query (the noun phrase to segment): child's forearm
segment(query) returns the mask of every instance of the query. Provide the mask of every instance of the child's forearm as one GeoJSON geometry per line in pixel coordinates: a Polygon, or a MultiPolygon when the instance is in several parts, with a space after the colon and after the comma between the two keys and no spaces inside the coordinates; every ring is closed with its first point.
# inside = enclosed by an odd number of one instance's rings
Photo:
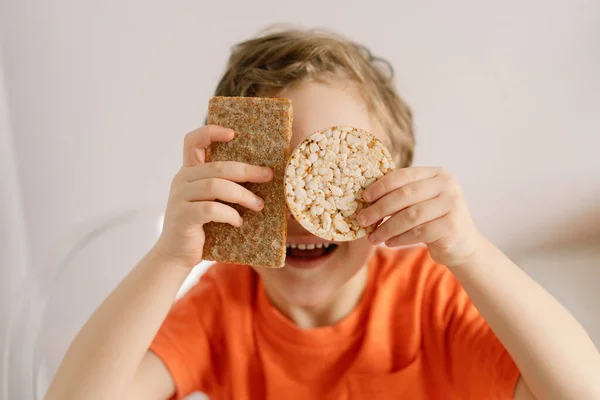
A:
{"type": "Polygon", "coordinates": [[[46,400],[67,399],[123,398],[128,389],[128,384],[133,382],[139,364],[166,315],[182,283],[189,272],[189,268],[177,265],[152,250],[126,277],[104,302],[99,307],[79,332],[64,358],[45,398],[46,400]]]}
{"type": "Polygon", "coordinates": [[[537,399],[600,399],[600,354],[583,328],[563,306],[500,251],[486,240],[482,238],[484,251],[463,264],[452,269],[477,308],[510,353],[520,370],[523,378],[529,388],[537,399]]]}

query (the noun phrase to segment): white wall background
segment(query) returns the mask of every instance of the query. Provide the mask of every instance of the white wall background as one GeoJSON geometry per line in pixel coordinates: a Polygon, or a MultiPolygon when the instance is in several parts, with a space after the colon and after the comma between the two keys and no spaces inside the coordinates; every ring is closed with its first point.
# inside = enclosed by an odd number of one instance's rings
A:
{"type": "MultiPolygon", "coordinates": [[[[418,138],[416,163],[443,165],[460,180],[480,229],[511,255],[577,241],[600,232],[600,1],[584,0],[479,2],[475,0],[410,2],[374,0],[365,2],[307,0],[293,3],[271,0],[249,2],[149,1],[1,0],[0,5],[0,41],[12,136],[1,143],[3,175],[11,141],[17,161],[10,168],[21,180],[13,187],[2,187],[2,196],[19,186],[33,269],[48,268],[58,243],[85,224],[128,209],[163,208],[171,178],[179,166],[182,135],[203,123],[207,102],[222,71],[230,46],[273,23],[284,22],[310,27],[328,27],[370,46],[375,53],[389,59],[396,69],[398,88],[415,110],[418,138]]],[[[542,268],[541,276],[556,282],[562,270],[542,268]]],[[[110,258],[102,254],[107,273],[112,273],[110,258]]],[[[140,246],[135,235],[129,235],[130,244],[140,246]]],[[[2,242],[12,234],[2,229],[2,242]]],[[[582,284],[598,274],[579,278],[582,284]]]]}
{"type": "Polygon", "coordinates": [[[75,225],[108,211],[147,205],[164,205],[171,177],[179,166],[181,136],[202,123],[208,99],[223,68],[230,46],[275,22],[288,22],[311,26],[330,27],[372,47],[375,52],[390,59],[397,70],[398,86],[415,110],[418,130],[417,163],[443,165],[460,179],[479,225],[497,244],[510,251],[563,241],[569,236],[586,236],[599,225],[600,167],[597,155],[600,144],[600,3],[594,0],[477,2],[473,0],[404,2],[374,1],[367,3],[306,1],[293,3],[278,1],[239,2],[147,1],[2,0],[0,11],[0,24],[7,89],[33,261],[38,268],[55,239],[75,225]]]}
{"type": "MultiPolygon", "coordinates": [[[[2,191],[0,198],[0,360],[4,359],[6,352],[4,344],[6,340],[6,332],[3,328],[8,324],[9,317],[12,313],[14,308],[14,298],[17,288],[22,282],[28,271],[28,256],[27,241],[24,224],[24,218],[20,195],[20,190],[16,166],[12,132],[11,133],[4,87],[2,64],[2,57],[0,52],[0,187],[2,191]]],[[[0,394],[4,389],[4,383],[0,375],[0,394]]],[[[3,366],[0,362],[0,374],[3,366]]]]}

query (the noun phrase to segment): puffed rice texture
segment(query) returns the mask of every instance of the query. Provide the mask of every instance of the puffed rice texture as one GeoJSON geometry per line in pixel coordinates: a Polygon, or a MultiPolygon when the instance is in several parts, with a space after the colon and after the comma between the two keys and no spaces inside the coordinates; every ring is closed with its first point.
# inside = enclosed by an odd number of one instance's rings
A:
{"type": "Polygon", "coordinates": [[[354,127],[336,126],[322,131],[315,132],[307,138],[293,151],[286,168],[285,185],[286,199],[289,209],[302,226],[313,234],[326,240],[337,241],[349,241],[358,239],[371,233],[378,223],[362,228],[356,220],[357,213],[370,204],[361,199],[364,189],[381,177],[395,168],[391,154],[379,139],[365,131],[354,127]]]}

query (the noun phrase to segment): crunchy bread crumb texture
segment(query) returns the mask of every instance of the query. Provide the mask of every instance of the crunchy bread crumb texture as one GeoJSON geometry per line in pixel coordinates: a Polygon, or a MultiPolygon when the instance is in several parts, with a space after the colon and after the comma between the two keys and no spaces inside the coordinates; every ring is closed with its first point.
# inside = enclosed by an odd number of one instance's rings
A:
{"type": "Polygon", "coordinates": [[[363,130],[351,127],[342,127],[336,126],[314,133],[303,141],[293,152],[286,167],[285,178],[286,201],[291,212],[304,228],[313,234],[326,240],[343,241],[354,240],[367,235],[375,229],[377,224],[362,228],[356,220],[358,212],[369,205],[361,199],[365,188],[390,171],[394,169],[394,162],[387,148],[374,136],[363,130]]]}
{"type": "Polygon", "coordinates": [[[235,131],[235,137],[232,141],[224,143],[213,143],[206,149],[206,161],[236,161],[250,164],[270,167],[274,173],[274,179],[267,183],[243,183],[242,185],[264,199],[264,209],[258,212],[249,210],[236,204],[228,204],[239,212],[244,222],[240,228],[221,223],[209,223],[204,226],[206,237],[203,258],[206,260],[273,268],[283,267],[285,259],[285,241],[287,233],[287,210],[284,191],[284,172],[289,156],[292,125],[292,105],[289,99],[226,97],[215,97],[210,100],[208,123],[230,128],[235,131]]]}

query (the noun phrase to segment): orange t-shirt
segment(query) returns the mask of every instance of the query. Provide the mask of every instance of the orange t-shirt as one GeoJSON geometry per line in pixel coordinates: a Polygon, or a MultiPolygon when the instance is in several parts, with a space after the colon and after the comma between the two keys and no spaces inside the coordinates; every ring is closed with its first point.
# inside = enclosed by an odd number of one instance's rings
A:
{"type": "Polygon", "coordinates": [[[358,306],[347,316],[335,325],[307,330],[297,327],[271,304],[257,275],[250,267],[220,264],[213,265],[187,294],[175,303],[150,348],[167,365],[176,385],[176,400],[196,391],[206,393],[213,399],[475,399],[511,399],[520,373],[512,359],[482,318],[450,271],[434,262],[423,247],[401,250],[378,249],[369,262],[368,284],[358,306]]]}

